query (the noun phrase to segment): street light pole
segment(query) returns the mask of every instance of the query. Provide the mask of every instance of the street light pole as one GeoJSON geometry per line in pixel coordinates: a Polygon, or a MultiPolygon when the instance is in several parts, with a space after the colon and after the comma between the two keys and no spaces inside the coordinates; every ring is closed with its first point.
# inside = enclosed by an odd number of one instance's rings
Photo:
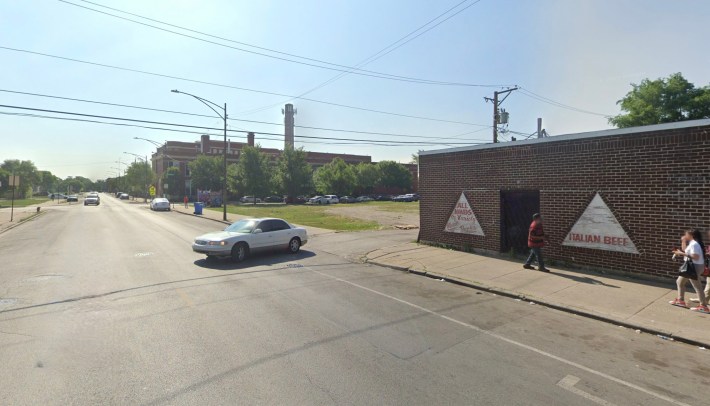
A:
{"type": "Polygon", "coordinates": [[[198,100],[215,112],[224,122],[224,130],[223,153],[223,172],[222,193],[223,215],[223,220],[227,222],[227,195],[226,197],[227,189],[227,149],[228,145],[227,140],[227,105],[225,102],[223,107],[213,102],[195,95],[174,89],[170,92],[184,94],[192,97],[198,100]],[[210,104],[218,108],[223,110],[223,114],[221,114],[210,105],[210,104]]]}

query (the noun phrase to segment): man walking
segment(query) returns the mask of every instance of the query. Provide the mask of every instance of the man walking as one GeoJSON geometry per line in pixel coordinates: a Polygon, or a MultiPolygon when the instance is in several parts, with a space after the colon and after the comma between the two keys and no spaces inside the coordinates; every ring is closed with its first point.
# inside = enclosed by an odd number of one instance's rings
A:
{"type": "Polygon", "coordinates": [[[188,208],[188,196],[184,196],[184,202],[185,208],[188,208]]]}
{"type": "Polygon", "coordinates": [[[536,258],[538,265],[538,270],[542,272],[551,272],[545,268],[542,252],[542,248],[544,247],[546,237],[543,230],[542,219],[541,215],[539,213],[535,213],[531,224],[529,228],[528,241],[528,245],[530,249],[529,257],[523,266],[526,269],[534,269],[531,264],[536,258]]]}

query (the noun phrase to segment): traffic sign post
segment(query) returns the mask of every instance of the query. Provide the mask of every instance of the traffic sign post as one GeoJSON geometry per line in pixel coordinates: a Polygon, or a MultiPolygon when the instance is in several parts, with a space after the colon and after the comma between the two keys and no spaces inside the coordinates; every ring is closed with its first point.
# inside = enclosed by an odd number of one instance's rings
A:
{"type": "Polygon", "coordinates": [[[20,177],[14,175],[14,170],[13,172],[9,179],[9,185],[12,186],[12,191],[11,212],[11,217],[10,222],[12,222],[14,217],[14,208],[15,190],[16,186],[19,186],[20,181],[20,177]]]}

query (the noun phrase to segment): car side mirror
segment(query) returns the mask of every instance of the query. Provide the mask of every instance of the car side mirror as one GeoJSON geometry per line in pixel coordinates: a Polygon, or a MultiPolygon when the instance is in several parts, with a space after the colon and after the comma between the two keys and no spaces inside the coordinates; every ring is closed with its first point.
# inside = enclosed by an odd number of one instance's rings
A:
{"type": "Polygon", "coordinates": [[[263,230],[259,228],[257,228],[252,232],[256,234],[264,232],[263,231],[263,230]]]}

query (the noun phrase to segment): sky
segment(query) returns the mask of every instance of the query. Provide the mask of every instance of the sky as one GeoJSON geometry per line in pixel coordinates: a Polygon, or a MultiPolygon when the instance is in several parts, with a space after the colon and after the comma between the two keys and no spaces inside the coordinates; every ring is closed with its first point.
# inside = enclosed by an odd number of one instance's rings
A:
{"type": "MultiPolygon", "coordinates": [[[[492,105],[483,100],[497,90],[520,85],[500,106],[510,113],[509,130],[529,134],[535,131],[538,116],[550,136],[610,128],[606,116],[620,113],[616,102],[630,90],[630,84],[679,72],[699,87],[709,84],[710,1],[702,0],[360,0],[243,1],[239,0],[91,0],[96,4],[75,0],[69,2],[226,45],[322,66],[319,62],[258,50],[255,46],[352,68],[456,5],[452,11],[425,27],[441,24],[360,68],[375,72],[448,83],[426,84],[347,74],[304,96],[315,100],[398,114],[383,114],[310,101],[235,89],[240,87],[296,97],[342,73],[276,59],[189,38],[92,11],[60,0],[0,0],[0,46],[176,77],[171,79],[0,48],[0,105],[4,105],[215,128],[206,130],[145,124],[149,126],[210,133],[214,139],[221,136],[222,120],[196,99],[169,91],[178,89],[227,106],[230,130],[254,131],[262,147],[283,148],[282,137],[263,133],[283,134],[283,126],[247,122],[242,120],[283,123],[282,106],[291,101],[297,110],[296,125],[334,129],[397,134],[402,136],[366,134],[296,128],[296,145],[314,151],[371,155],[374,161],[389,159],[407,163],[415,152],[491,141],[492,105]],[[208,116],[183,115],[17,94],[8,91],[29,93],[175,111],[208,116]],[[104,8],[101,5],[223,38],[219,40],[104,8]],[[400,145],[370,145],[360,141],[326,140],[300,136],[408,142],[400,145]],[[531,93],[573,108],[565,108],[531,97],[531,93]],[[424,117],[445,121],[424,120],[400,115],[424,117]]],[[[156,149],[151,143],[134,139],[197,141],[199,134],[0,114],[0,159],[32,160],[38,168],[62,177],[78,175],[98,179],[116,175],[117,161],[130,162],[135,158],[124,151],[145,157],[156,149]]],[[[83,117],[2,107],[0,113],[28,113],[58,117],[83,117]]],[[[233,141],[245,141],[246,134],[232,131],[233,141]]]]}

